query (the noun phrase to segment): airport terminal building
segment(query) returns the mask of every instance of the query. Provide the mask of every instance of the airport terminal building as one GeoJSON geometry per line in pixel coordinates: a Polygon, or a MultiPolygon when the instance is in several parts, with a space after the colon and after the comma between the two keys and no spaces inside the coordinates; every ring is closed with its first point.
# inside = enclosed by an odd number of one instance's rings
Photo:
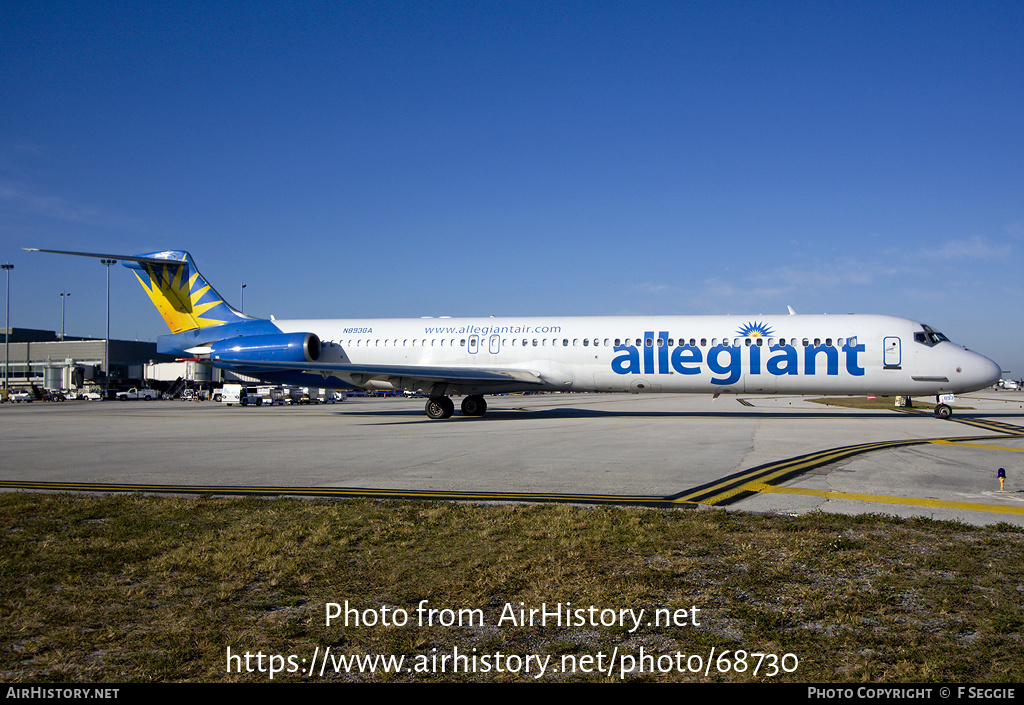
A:
{"type": "MultiPolygon", "coordinates": [[[[9,335],[9,366],[7,373],[12,388],[35,386],[39,388],[58,389],[71,389],[87,387],[91,385],[103,386],[107,376],[104,367],[106,340],[68,336],[63,339],[54,331],[20,328],[12,328],[4,331],[9,335]]],[[[109,386],[139,382],[146,379],[147,367],[157,363],[174,362],[175,357],[156,353],[156,343],[110,339],[106,356],[109,360],[109,386]]]]}
{"type": "MultiPolygon", "coordinates": [[[[11,389],[39,389],[73,391],[135,385],[163,390],[184,382],[190,387],[208,388],[229,381],[253,383],[254,379],[191,361],[177,361],[175,356],[157,353],[156,343],[110,339],[109,344],[109,383],[104,368],[105,340],[65,335],[63,341],[55,331],[23,328],[0,329],[0,334],[9,333],[9,380],[11,389]]],[[[0,388],[4,381],[4,368],[0,366],[0,388]]]]}

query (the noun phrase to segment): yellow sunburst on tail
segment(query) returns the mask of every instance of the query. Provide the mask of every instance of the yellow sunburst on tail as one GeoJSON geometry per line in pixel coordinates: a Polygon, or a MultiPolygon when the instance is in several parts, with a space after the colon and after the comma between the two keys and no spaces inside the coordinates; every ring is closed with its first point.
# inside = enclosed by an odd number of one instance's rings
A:
{"type": "Polygon", "coordinates": [[[226,303],[216,295],[207,283],[200,278],[198,272],[193,272],[186,282],[182,281],[183,275],[188,269],[184,266],[152,265],[148,264],[144,266],[149,282],[136,271],[136,276],[143,287],[173,333],[222,324],[227,321],[203,317],[209,310],[226,303]],[[214,298],[205,302],[199,302],[208,292],[212,292],[214,298]]]}

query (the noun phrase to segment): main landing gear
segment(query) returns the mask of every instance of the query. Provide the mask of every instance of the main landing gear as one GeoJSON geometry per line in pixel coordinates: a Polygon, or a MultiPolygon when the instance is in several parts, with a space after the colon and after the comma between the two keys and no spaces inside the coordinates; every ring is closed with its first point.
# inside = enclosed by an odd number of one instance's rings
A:
{"type": "Polygon", "coordinates": [[[463,415],[468,416],[482,416],[486,412],[487,406],[485,399],[482,395],[474,395],[465,397],[461,404],[461,410],[463,415]]]}
{"type": "MultiPolygon", "coordinates": [[[[454,403],[448,396],[430,397],[426,403],[425,410],[429,419],[436,420],[451,418],[454,411],[454,403]]],[[[462,414],[466,416],[481,416],[485,413],[487,406],[483,395],[472,395],[463,399],[461,406],[462,414]]]]}

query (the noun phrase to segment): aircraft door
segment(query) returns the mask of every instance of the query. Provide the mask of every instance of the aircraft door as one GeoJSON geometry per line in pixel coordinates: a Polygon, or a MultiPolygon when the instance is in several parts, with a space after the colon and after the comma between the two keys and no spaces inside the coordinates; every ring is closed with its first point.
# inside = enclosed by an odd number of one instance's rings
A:
{"type": "Polygon", "coordinates": [[[899,368],[901,365],[901,338],[893,336],[886,336],[883,341],[883,366],[886,368],[899,368]]]}
{"type": "Polygon", "coordinates": [[[500,349],[500,336],[497,334],[492,334],[489,339],[489,352],[492,354],[497,354],[500,349]]]}

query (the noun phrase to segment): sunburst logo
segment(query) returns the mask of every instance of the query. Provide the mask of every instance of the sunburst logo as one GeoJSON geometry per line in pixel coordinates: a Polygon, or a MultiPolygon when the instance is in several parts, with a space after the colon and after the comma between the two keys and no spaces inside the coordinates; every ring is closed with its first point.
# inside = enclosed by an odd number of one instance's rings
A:
{"type": "Polygon", "coordinates": [[[750,322],[740,327],[738,331],[737,331],[739,335],[749,337],[765,337],[774,335],[774,331],[767,325],[761,322],[750,322]]]}
{"type": "Polygon", "coordinates": [[[171,331],[175,333],[219,324],[225,321],[202,317],[204,313],[224,303],[196,271],[185,282],[182,275],[187,276],[187,266],[158,266],[146,264],[144,268],[149,277],[148,283],[136,272],[137,277],[162,315],[171,331]],[[207,300],[201,301],[208,293],[207,300]]]}

